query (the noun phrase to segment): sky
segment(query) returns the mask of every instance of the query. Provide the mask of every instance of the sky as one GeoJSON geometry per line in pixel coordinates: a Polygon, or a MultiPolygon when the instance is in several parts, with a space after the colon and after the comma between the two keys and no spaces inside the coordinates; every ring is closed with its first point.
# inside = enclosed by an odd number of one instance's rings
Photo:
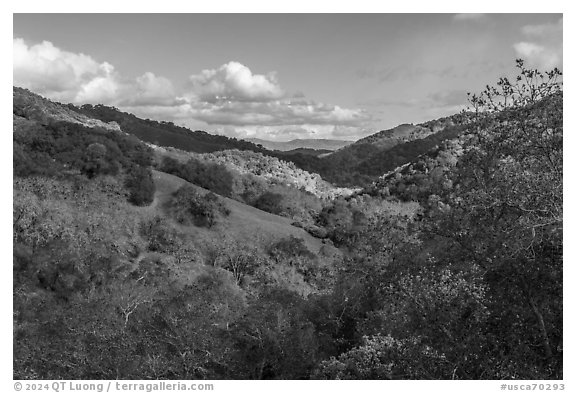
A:
{"type": "Polygon", "coordinates": [[[548,70],[563,65],[563,14],[13,14],[13,83],[62,103],[111,105],[141,117],[173,122],[191,128],[238,138],[258,138],[280,141],[302,138],[322,138],[352,140],[405,123],[417,123],[457,113],[466,106],[467,92],[479,92],[488,84],[495,84],[500,76],[515,76],[515,58],[524,58],[528,66],[548,70]]]}

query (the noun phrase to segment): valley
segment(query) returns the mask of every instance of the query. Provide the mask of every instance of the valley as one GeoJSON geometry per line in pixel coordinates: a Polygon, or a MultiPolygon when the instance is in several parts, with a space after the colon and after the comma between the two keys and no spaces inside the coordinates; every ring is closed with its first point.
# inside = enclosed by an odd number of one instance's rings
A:
{"type": "Polygon", "coordinates": [[[419,124],[403,124],[355,141],[295,140],[283,144],[233,138],[188,129],[170,122],[144,119],[111,106],[61,104],[19,87],[13,87],[13,193],[14,379],[562,379],[563,354],[563,93],[558,70],[542,75],[517,62],[519,75],[541,75],[527,85],[542,95],[525,97],[520,84],[501,91],[504,81],[470,99],[477,108],[419,124]],[[513,90],[511,106],[497,101],[513,90]]]}

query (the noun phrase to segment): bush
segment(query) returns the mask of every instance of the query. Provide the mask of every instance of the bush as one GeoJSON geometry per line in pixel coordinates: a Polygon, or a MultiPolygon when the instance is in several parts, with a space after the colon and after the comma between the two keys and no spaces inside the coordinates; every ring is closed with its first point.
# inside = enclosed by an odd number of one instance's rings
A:
{"type": "Polygon", "coordinates": [[[218,196],[213,193],[208,193],[202,196],[190,185],[184,185],[174,193],[173,198],[170,202],[168,207],[172,215],[178,223],[188,225],[192,223],[195,225],[205,227],[211,227],[216,224],[219,216],[228,216],[230,212],[218,196]]]}
{"type": "Polygon", "coordinates": [[[138,206],[145,206],[151,204],[154,199],[155,186],[150,169],[135,165],[130,171],[126,180],[126,186],[130,193],[129,200],[132,203],[138,206]]]}
{"type": "Polygon", "coordinates": [[[283,211],[281,203],[284,197],[280,194],[267,191],[258,198],[256,200],[253,206],[261,210],[274,214],[279,214],[283,211]]]}
{"type": "Polygon", "coordinates": [[[305,244],[303,239],[292,236],[279,240],[271,246],[268,252],[271,257],[278,263],[294,267],[296,271],[304,276],[305,280],[315,276],[318,270],[318,257],[308,249],[305,244]]]}
{"type": "Polygon", "coordinates": [[[292,235],[288,237],[280,240],[273,244],[270,248],[269,254],[272,256],[276,256],[281,255],[291,257],[302,256],[312,258],[316,257],[313,253],[309,251],[305,244],[303,239],[292,235]]]}
{"type": "Polygon", "coordinates": [[[159,167],[159,170],[163,172],[175,175],[181,177],[181,170],[182,164],[178,161],[172,157],[166,156],[167,157],[163,157],[162,161],[159,167]]]}
{"type": "Polygon", "coordinates": [[[157,216],[149,220],[142,222],[140,226],[140,233],[148,242],[148,250],[154,252],[172,252],[179,248],[180,243],[175,230],[170,225],[166,219],[160,216],[157,216]]]}
{"type": "Polygon", "coordinates": [[[185,164],[181,164],[176,160],[169,157],[165,157],[162,162],[161,166],[161,170],[167,173],[173,174],[186,180],[191,183],[195,184],[214,192],[220,195],[230,197],[232,194],[233,175],[222,165],[202,162],[196,159],[192,158],[185,164]]]}

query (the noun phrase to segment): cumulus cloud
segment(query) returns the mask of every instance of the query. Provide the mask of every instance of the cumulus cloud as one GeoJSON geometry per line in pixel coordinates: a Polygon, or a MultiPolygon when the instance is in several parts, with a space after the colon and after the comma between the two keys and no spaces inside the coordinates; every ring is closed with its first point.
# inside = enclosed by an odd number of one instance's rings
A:
{"type": "Polygon", "coordinates": [[[563,61],[563,18],[561,17],[557,22],[537,25],[527,25],[522,27],[522,33],[526,40],[514,44],[513,47],[516,52],[517,57],[524,59],[530,66],[534,66],[544,70],[548,70],[557,67],[561,68],[563,61]]]}
{"type": "Polygon", "coordinates": [[[204,70],[199,74],[190,76],[190,80],[194,91],[202,101],[209,102],[215,102],[223,100],[239,101],[260,102],[275,100],[281,98],[284,94],[274,73],[268,73],[267,75],[255,74],[247,67],[239,62],[232,61],[223,65],[216,69],[210,69],[204,70]]]}
{"type": "Polygon", "coordinates": [[[146,107],[163,106],[173,106],[185,103],[184,99],[177,97],[176,91],[172,82],[167,78],[161,76],[157,76],[151,72],[147,72],[136,78],[133,84],[128,88],[130,93],[117,103],[121,106],[142,106],[146,107]]]}
{"type": "Polygon", "coordinates": [[[214,128],[214,132],[223,135],[246,139],[247,138],[259,138],[272,141],[286,141],[305,138],[324,139],[355,140],[373,133],[375,129],[350,126],[328,125],[319,125],[305,124],[298,126],[242,126],[238,127],[228,126],[222,126],[214,128]]]}
{"type": "Polygon", "coordinates": [[[13,73],[15,85],[27,88],[51,99],[78,104],[86,103],[112,105],[141,117],[170,121],[197,129],[206,129],[210,131],[221,131],[231,136],[253,136],[281,140],[287,137],[331,137],[333,132],[341,127],[347,127],[351,130],[361,126],[372,119],[366,111],[321,103],[306,98],[302,92],[286,93],[279,83],[275,73],[255,74],[245,65],[232,61],[214,69],[204,70],[190,77],[190,83],[178,90],[170,79],[148,72],[136,78],[125,78],[109,62],[100,62],[88,55],[70,52],[59,48],[47,41],[37,44],[30,44],[17,37],[13,42],[13,73]]]}
{"type": "Polygon", "coordinates": [[[131,105],[135,106],[158,105],[173,105],[178,102],[172,82],[166,78],[147,72],[134,80],[124,79],[111,63],[97,61],[89,55],[62,50],[49,41],[44,41],[38,44],[30,45],[20,38],[14,38],[13,43],[13,73],[14,85],[26,88],[55,100],[80,104],[89,103],[100,103],[112,105],[131,105]]]}
{"type": "Polygon", "coordinates": [[[48,41],[33,45],[29,45],[22,39],[16,37],[13,41],[13,74],[14,84],[30,89],[54,99],[77,102],[90,102],[107,100],[113,97],[119,91],[119,85],[114,67],[106,62],[99,63],[89,56],[82,53],[78,54],[62,50],[48,41]]]}
{"type": "Polygon", "coordinates": [[[256,102],[228,101],[216,103],[200,103],[192,104],[190,110],[193,117],[209,124],[232,125],[244,126],[249,125],[270,125],[335,124],[355,125],[368,120],[369,116],[364,111],[357,109],[349,109],[308,101],[295,102],[288,100],[277,100],[269,102],[256,102]]]}

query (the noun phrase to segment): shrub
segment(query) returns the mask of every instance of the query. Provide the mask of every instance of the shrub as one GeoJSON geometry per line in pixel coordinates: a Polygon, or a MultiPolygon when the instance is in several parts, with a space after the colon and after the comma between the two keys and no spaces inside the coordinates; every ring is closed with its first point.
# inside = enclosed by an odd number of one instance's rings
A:
{"type": "Polygon", "coordinates": [[[148,250],[155,252],[171,252],[179,248],[179,240],[177,237],[176,231],[172,228],[167,220],[159,215],[149,220],[142,222],[140,226],[140,233],[148,242],[148,250]]]}
{"type": "Polygon", "coordinates": [[[107,147],[100,143],[91,143],[86,149],[85,157],[81,166],[81,170],[89,179],[101,174],[114,174],[118,173],[118,164],[113,160],[107,160],[107,147]]]}
{"type": "Polygon", "coordinates": [[[292,235],[288,237],[280,240],[275,243],[270,247],[269,254],[275,257],[279,256],[292,257],[300,257],[298,256],[306,257],[312,259],[316,257],[306,246],[303,239],[292,235]]]}
{"type": "Polygon", "coordinates": [[[154,200],[155,186],[150,169],[135,165],[130,171],[126,180],[126,186],[130,192],[129,201],[138,206],[145,206],[150,204],[154,200]]]}
{"type": "Polygon", "coordinates": [[[168,156],[163,158],[161,164],[159,168],[160,171],[182,177],[180,171],[182,164],[180,164],[180,162],[173,158],[168,156]]]}
{"type": "Polygon", "coordinates": [[[303,275],[306,280],[316,275],[318,268],[317,256],[308,249],[305,244],[303,239],[291,236],[280,240],[270,246],[268,253],[278,263],[291,266],[295,268],[297,272],[303,275]]]}
{"type": "Polygon", "coordinates": [[[282,211],[282,204],[283,196],[280,194],[267,191],[259,197],[255,201],[253,206],[261,210],[274,214],[280,214],[282,211]]]}
{"type": "Polygon", "coordinates": [[[223,165],[208,163],[204,163],[195,159],[190,159],[185,165],[180,168],[180,175],[186,180],[223,196],[230,196],[232,193],[232,186],[233,178],[231,173],[223,165]]]}
{"type": "Polygon", "coordinates": [[[219,216],[225,216],[229,215],[230,211],[215,193],[208,193],[202,196],[190,185],[184,185],[174,193],[173,198],[170,202],[168,207],[172,215],[179,223],[188,225],[192,223],[198,226],[211,227],[216,224],[219,216]]]}

